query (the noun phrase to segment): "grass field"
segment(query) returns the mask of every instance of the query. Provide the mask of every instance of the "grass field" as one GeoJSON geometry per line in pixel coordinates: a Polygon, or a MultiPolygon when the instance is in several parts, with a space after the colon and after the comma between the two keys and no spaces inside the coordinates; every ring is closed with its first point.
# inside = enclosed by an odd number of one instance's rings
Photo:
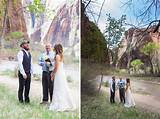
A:
{"type": "Polygon", "coordinates": [[[90,96],[82,95],[81,100],[82,98],[81,108],[82,112],[81,115],[82,119],[160,119],[160,114],[150,113],[152,112],[147,112],[143,110],[136,107],[137,108],[126,108],[121,104],[110,104],[107,96],[100,94],[102,95],[94,96],[90,96]]]}
{"type": "Polygon", "coordinates": [[[78,119],[78,112],[57,112],[49,111],[47,107],[39,104],[40,101],[36,99],[32,100],[30,104],[20,104],[17,99],[17,93],[10,90],[7,87],[0,85],[0,119],[78,119]]]}

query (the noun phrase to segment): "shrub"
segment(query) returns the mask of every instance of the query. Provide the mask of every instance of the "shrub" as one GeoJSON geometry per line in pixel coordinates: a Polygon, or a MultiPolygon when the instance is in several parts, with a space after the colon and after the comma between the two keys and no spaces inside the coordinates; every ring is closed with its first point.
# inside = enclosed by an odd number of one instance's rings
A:
{"type": "Polygon", "coordinates": [[[134,72],[139,72],[139,71],[142,65],[143,67],[144,63],[139,59],[136,59],[131,62],[131,66],[133,67],[134,72]]]}

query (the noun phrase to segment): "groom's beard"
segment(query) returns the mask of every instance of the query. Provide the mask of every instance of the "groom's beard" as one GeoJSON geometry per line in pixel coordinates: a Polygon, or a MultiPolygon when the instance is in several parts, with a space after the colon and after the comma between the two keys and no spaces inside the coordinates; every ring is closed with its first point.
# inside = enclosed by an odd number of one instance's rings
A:
{"type": "Polygon", "coordinates": [[[27,51],[29,51],[29,48],[25,47],[23,48],[27,51]]]}

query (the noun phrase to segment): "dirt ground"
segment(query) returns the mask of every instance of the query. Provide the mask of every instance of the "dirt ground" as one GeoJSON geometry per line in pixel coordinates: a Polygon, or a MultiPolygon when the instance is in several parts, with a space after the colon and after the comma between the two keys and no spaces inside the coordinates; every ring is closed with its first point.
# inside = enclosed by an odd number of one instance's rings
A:
{"type": "MultiPolygon", "coordinates": [[[[150,95],[146,95],[135,93],[133,93],[134,99],[135,99],[136,107],[142,108],[143,109],[147,111],[155,112],[160,113],[160,101],[157,100],[154,96],[150,95]]],[[[103,91],[103,93],[109,93],[109,88],[103,87],[102,86],[101,91],[103,91]]],[[[119,102],[119,95],[117,91],[116,94],[116,102],[119,102]]],[[[108,100],[109,102],[109,99],[108,100]]]]}
{"type": "MultiPolygon", "coordinates": [[[[41,81],[36,81],[32,80],[31,82],[30,95],[31,99],[29,100],[38,99],[40,101],[42,100],[42,85],[41,81]]],[[[18,80],[17,78],[13,78],[6,76],[0,76],[0,85],[4,85],[8,87],[10,89],[16,92],[18,92],[18,80]]],[[[71,90],[70,91],[73,98],[74,96],[74,100],[77,108],[79,107],[79,91],[78,91],[79,89],[71,84],[69,85],[71,90]]],[[[40,102],[36,102],[39,103],[40,103],[40,102]]]]}

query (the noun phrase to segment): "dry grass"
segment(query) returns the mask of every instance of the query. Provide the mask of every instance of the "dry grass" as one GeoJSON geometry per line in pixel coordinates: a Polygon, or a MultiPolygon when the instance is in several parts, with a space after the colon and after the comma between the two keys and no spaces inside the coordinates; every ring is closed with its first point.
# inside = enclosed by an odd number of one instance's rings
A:
{"type": "Polygon", "coordinates": [[[9,90],[9,89],[5,87],[0,85],[0,110],[1,108],[0,115],[0,119],[78,119],[78,112],[59,112],[49,111],[48,108],[39,104],[40,100],[34,99],[36,100],[31,101],[31,103],[29,104],[20,104],[17,100],[17,94],[14,94],[16,93],[9,90]]]}

